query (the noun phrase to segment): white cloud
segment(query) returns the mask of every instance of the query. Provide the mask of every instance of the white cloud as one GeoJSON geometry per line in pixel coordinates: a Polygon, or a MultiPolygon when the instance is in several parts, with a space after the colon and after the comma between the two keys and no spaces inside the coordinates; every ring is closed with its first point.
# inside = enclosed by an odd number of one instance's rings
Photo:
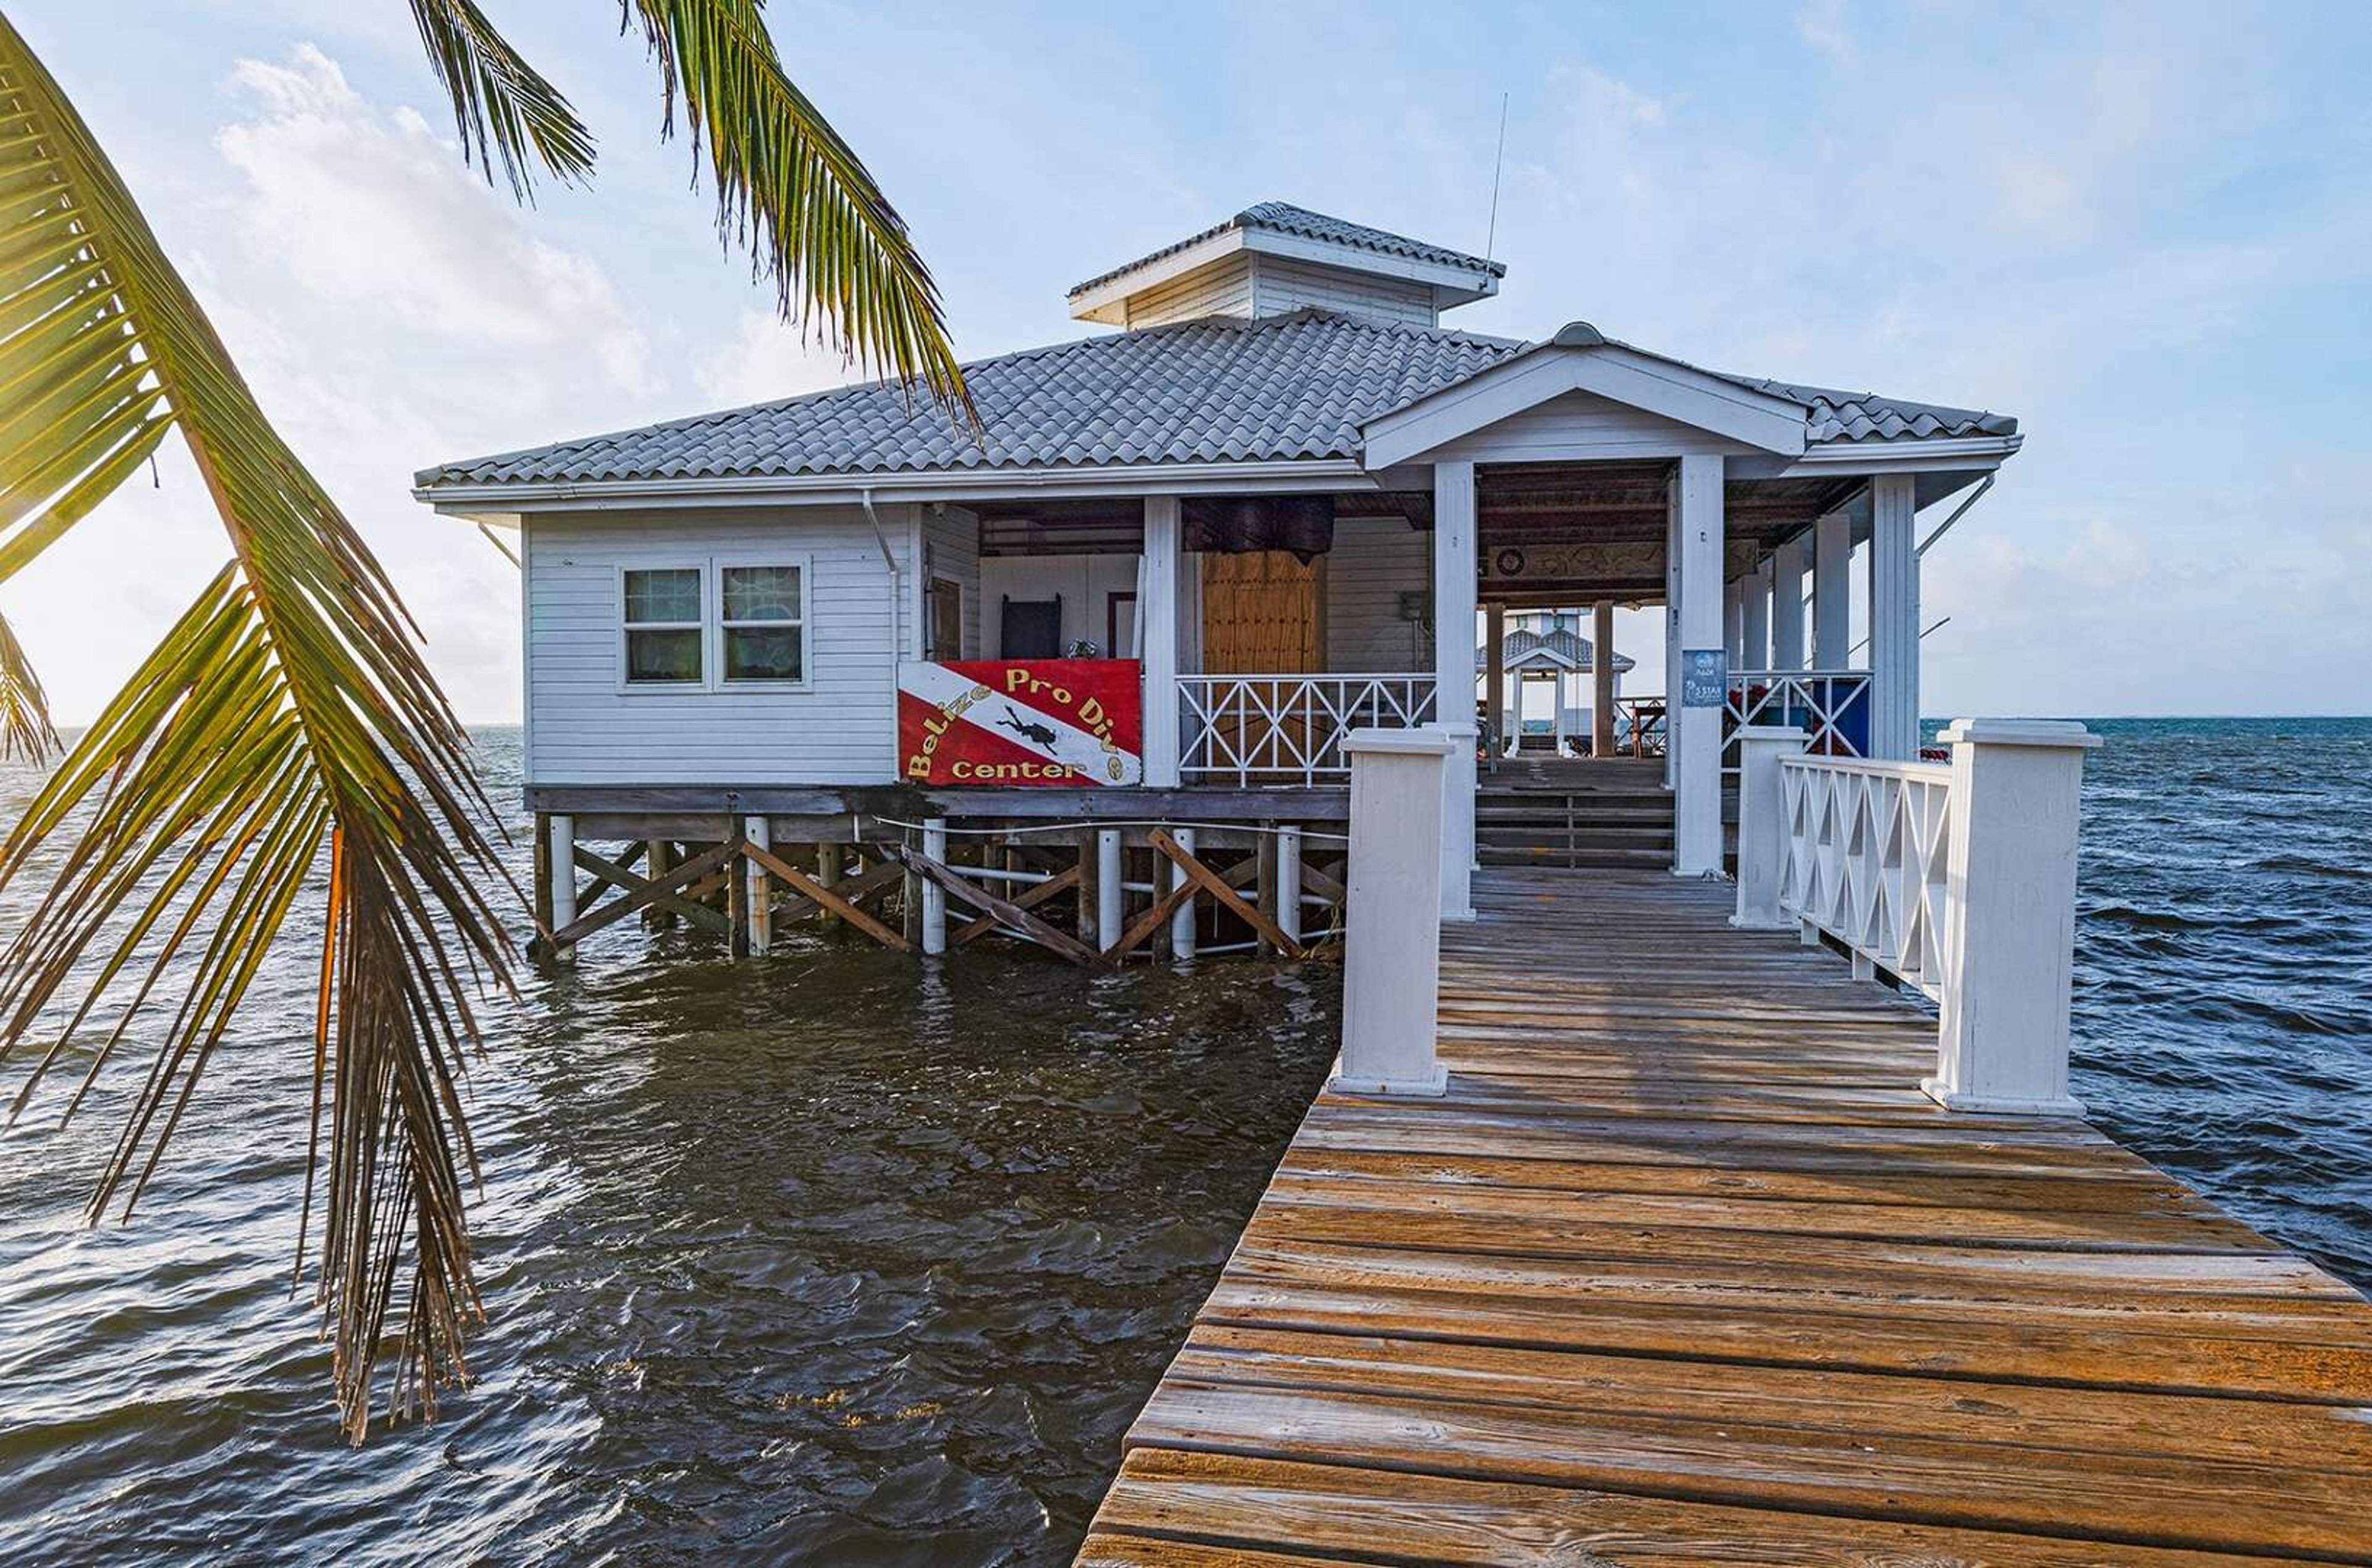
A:
{"type": "Polygon", "coordinates": [[[1797,13],[1796,23],[1799,36],[1811,47],[1842,66],[1856,64],[1860,51],[1846,22],[1844,0],[1810,0],[1797,13]]]}
{"type": "Polygon", "coordinates": [[[748,310],[741,314],[729,339],[694,360],[692,377],[707,406],[724,408],[784,399],[845,384],[856,374],[840,354],[818,343],[769,310],[748,310]]]}
{"type": "Polygon", "coordinates": [[[379,109],[353,89],[337,63],[306,43],[284,65],[243,59],[233,75],[250,113],[220,130],[215,145],[248,182],[241,217],[249,239],[272,252],[300,285],[320,299],[362,308],[419,334],[515,346],[576,345],[618,386],[633,386],[644,377],[645,340],[599,265],[530,236],[520,215],[463,164],[457,150],[411,108],[379,109]]]}

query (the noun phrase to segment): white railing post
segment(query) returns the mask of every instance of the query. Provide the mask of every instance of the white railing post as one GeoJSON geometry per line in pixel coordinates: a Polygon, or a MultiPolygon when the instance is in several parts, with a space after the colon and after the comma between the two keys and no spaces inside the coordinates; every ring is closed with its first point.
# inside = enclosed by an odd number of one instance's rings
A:
{"type": "Polygon", "coordinates": [[[2083,1110],[2068,1093],[2072,949],[2083,758],[2099,741],[2078,722],[1961,719],[1942,737],[1953,748],[1946,917],[1943,923],[1938,1072],[1922,1087],[1949,1109],[1993,1113],[2075,1116],[2083,1110]]]}
{"type": "Polygon", "coordinates": [[[1476,918],[1471,900],[1471,884],[1477,848],[1475,810],[1479,782],[1477,757],[1478,728],[1472,723],[1449,723],[1435,726],[1451,744],[1443,768],[1440,801],[1440,918],[1467,923],[1476,918]]]}
{"type": "Polygon", "coordinates": [[[1788,829],[1783,794],[1782,760],[1803,752],[1806,736],[1799,727],[1751,724],[1736,731],[1739,758],[1739,782],[1736,908],[1730,923],[1746,929],[1783,929],[1796,923],[1782,912],[1783,873],[1787,850],[1788,829]]]}
{"type": "Polygon", "coordinates": [[[1353,761],[1343,990],[1343,1037],[1331,1086],[1340,1091],[1373,1095],[1440,1096],[1447,1079],[1436,1053],[1439,953],[1444,772],[1458,741],[1439,730],[1362,730],[1345,738],[1343,749],[1353,761]]]}

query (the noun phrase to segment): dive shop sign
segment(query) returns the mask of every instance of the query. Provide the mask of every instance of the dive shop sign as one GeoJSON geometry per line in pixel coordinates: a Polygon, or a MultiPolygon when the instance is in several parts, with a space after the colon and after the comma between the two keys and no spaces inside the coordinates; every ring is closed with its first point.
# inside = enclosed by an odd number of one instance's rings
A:
{"type": "Polygon", "coordinates": [[[899,674],[900,774],[908,783],[928,785],[1108,787],[1141,784],[1141,667],[1137,660],[1045,659],[1015,661],[903,662],[899,674]]]}

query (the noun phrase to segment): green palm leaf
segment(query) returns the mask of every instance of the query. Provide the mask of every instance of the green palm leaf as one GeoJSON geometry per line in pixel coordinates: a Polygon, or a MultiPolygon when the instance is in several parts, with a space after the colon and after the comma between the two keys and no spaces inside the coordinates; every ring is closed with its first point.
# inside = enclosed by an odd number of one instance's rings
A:
{"type": "Polygon", "coordinates": [[[411,0],[415,20],[436,76],[450,97],[464,156],[475,157],[491,180],[495,164],[500,163],[515,196],[526,198],[531,186],[530,162],[537,162],[566,182],[588,176],[594,164],[594,140],[563,95],[497,33],[472,0],[411,0]]]}
{"type": "MultiPolygon", "coordinates": [[[[85,1070],[85,1086],[161,993],[178,997],[90,1210],[129,1212],[157,1164],[269,949],[299,900],[326,876],[328,929],[316,1064],[328,1128],[319,1148],[326,1220],[317,1296],[329,1319],[341,1414],[357,1442],[366,1430],[381,1351],[399,1344],[397,1399],[432,1408],[436,1389],[463,1376],[462,1331],[477,1308],[463,1220],[461,1174],[474,1164],[457,1092],[474,981],[508,981],[509,949],[480,885],[499,878],[461,729],[421,660],[418,630],[362,540],[264,418],[205,317],[87,128],[5,17],[0,20],[0,580],[76,523],[178,428],[228,536],[233,558],[60,764],[0,850],[0,887],[17,880],[52,838],[73,841],[32,913],[0,950],[0,1058],[47,1039],[14,1109],[80,1044],[94,1016],[114,1015],[85,1070]],[[59,999],[75,999],[63,1030],[43,1029],[59,999]]],[[[9,640],[0,650],[0,703],[39,692],[9,640]]]]}
{"type": "Polygon", "coordinates": [[[41,759],[56,749],[59,739],[48,717],[46,694],[6,618],[0,618],[0,758],[41,759]]]}
{"type": "Polygon", "coordinates": [[[921,382],[937,402],[978,425],[946,328],[938,291],[901,219],[856,156],[785,73],[763,22],[759,0],[622,0],[630,23],[637,18],[666,81],[666,131],[672,134],[679,98],[695,148],[704,148],[717,199],[720,234],[747,241],[759,273],[774,280],[783,315],[820,321],[820,331],[851,361],[906,383],[921,382]]]}

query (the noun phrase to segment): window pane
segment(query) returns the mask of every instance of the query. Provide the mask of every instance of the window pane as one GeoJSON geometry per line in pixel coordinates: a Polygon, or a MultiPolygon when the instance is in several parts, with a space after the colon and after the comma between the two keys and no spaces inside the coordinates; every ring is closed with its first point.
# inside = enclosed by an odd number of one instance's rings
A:
{"type": "Polygon", "coordinates": [[[701,632],[695,628],[661,631],[627,631],[627,679],[631,681],[698,681],[701,678],[701,632]]]}
{"type": "Polygon", "coordinates": [[[702,620],[699,569],[669,569],[630,570],[624,573],[625,619],[629,624],[655,622],[697,622],[702,620]]]}
{"type": "Polygon", "coordinates": [[[798,680],[803,675],[802,637],[798,628],[778,629],[727,629],[724,634],[725,678],[728,680],[798,680]]]}
{"type": "Polygon", "coordinates": [[[723,569],[723,618],[728,621],[779,621],[798,620],[800,612],[799,568],[793,566],[729,566],[723,569]]]}

